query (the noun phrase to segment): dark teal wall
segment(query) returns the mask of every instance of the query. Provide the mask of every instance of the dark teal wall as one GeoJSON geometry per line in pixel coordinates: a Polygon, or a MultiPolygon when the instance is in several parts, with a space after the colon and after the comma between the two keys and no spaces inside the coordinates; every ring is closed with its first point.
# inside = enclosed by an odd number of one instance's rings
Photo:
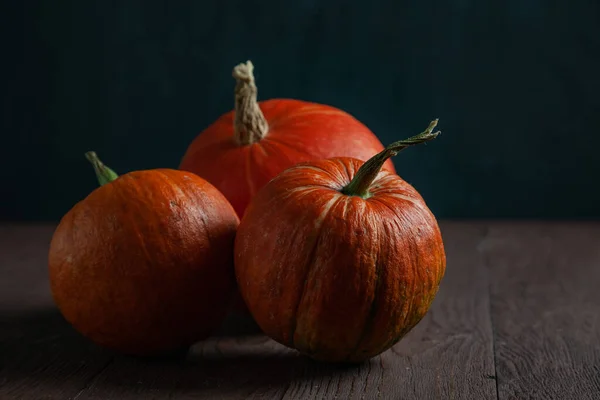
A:
{"type": "Polygon", "coordinates": [[[598,1],[543,2],[538,0],[350,1],[181,1],[3,1],[2,5],[2,70],[1,175],[3,191],[0,219],[23,220],[56,220],[95,187],[94,176],[82,153],[93,148],[117,172],[154,167],[176,167],[185,149],[194,136],[232,106],[232,66],[249,58],[255,63],[260,98],[290,97],[331,104],[350,112],[374,130],[385,144],[419,131],[434,117],[439,117],[443,135],[433,143],[406,151],[395,159],[400,174],[421,192],[438,217],[600,217],[600,165],[597,154],[600,144],[600,9],[598,1]],[[563,3],[559,8],[544,5],[563,3]]]}

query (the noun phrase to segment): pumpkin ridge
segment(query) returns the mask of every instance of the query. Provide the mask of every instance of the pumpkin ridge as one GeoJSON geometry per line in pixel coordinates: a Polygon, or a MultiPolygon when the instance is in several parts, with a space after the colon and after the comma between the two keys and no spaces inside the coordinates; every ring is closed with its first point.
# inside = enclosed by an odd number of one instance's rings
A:
{"type": "Polygon", "coordinates": [[[309,186],[302,186],[306,188],[311,187],[320,190],[335,192],[336,195],[342,195],[341,190],[343,186],[343,176],[334,174],[332,172],[313,164],[304,163],[300,163],[290,168],[289,171],[299,172],[299,170],[307,170],[311,173],[318,173],[321,178],[326,177],[330,182],[325,183],[323,182],[314,182],[309,186]]]}
{"type": "MultiPolygon", "coordinates": [[[[393,346],[413,328],[426,315],[422,315],[416,320],[413,312],[414,306],[414,300],[409,305],[407,312],[404,316],[403,327],[397,335],[385,343],[377,352],[380,352],[393,346]],[[408,320],[409,324],[406,324],[408,320]]],[[[391,196],[391,197],[404,200],[414,205],[420,212],[425,210],[418,200],[409,199],[398,196],[391,196]]],[[[384,206],[393,212],[399,217],[403,216],[397,213],[390,205],[383,201],[377,201],[377,203],[384,206]]],[[[418,264],[413,258],[411,263],[413,266],[412,275],[410,276],[417,277],[417,272],[418,264]]],[[[410,249],[410,254],[415,254],[415,242],[411,239],[408,241],[410,249]]],[[[410,292],[414,293],[417,282],[416,278],[413,278],[413,286],[410,292]]],[[[435,294],[437,294],[437,289],[435,294]]]]}
{"type": "Polygon", "coordinates": [[[421,199],[413,198],[409,196],[383,192],[384,193],[376,193],[367,201],[373,201],[378,204],[383,205],[392,211],[395,215],[400,216],[402,215],[397,214],[394,208],[393,208],[382,199],[385,197],[389,197],[395,199],[401,200],[411,204],[419,213],[424,212],[424,214],[420,214],[427,217],[433,215],[426,209],[426,205],[421,199]]]}
{"type": "Polygon", "coordinates": [[[291,319],[290,336],[291,346],[296,348],[294,337],[297,326],[298,312],[305,294],[311,270],[311,268],[314,264],[320,237],[322,232],[323,223],[333,206],[340,200],[341,196],[335,194],[325,205],[324,209],[315,221],[315,230],[314,228],[315,237],[305,270],[305,274],[303,287],[295,307],[295,311],[291,319]]]}
{"type": "MultiPolygon", "coordinates": [[[[374,326],[375,319],[374,318],[376,314],[378,307],[377,308],[380,298],[379,293],[381,286],[382,266],[379,259],[379,255],[381,254],[381,243],[378,239],[377,241],[379,245],[378,252],[376,252],[375,269],[375,286],[373,292],[373,298],[362,332],[353,349],[349,352],[345,362],[351,362],[356,354],[355,354],[365,338],[370,334],[374,326]]],[[[379,240],[380,232],[377,235],[379,240]]]]}
{"type": "Polygon", "coordinates": [[[380,194],[383,196],[387,196],[398,199],[404,200],[412,203],[415,205],[419,206],[420,209],[422,206],[420,199],[404,194],[381,192],[380,194]]]}
{"type": "MultiPolygon", "coordinates": [[[[377,349],[376,353],[380,353],[388,348],[392,346],[402,338],[413,326],[407,327],[406,322],[407,318],[412,315],[412,311],[414,302],[411,302],[405,315],[402,323],[403,329],[401,329],[397,336],[389,340],[385,343],[378,349],[377,349]]],[[[391,213],[397,217],[404,217],[396,212],[397,211],[385,202],[381,201],[377,201],[378,204],[382,205],[388,209],[391,213]]],[[[408,240],[411,254],[413,252],[414,244],[412,240],[408,240]]],[[[417,275],[415,275],[416,262],[411,262],[414,266],[412,271],[413,277],[417,275]]],[[[414,293],[414,289],[417,280],[413,278],[413,287],[410,293],[414,293]]],[[[395,225],[399,224],[398,223],[397,219],[393,219],[395,225]]],[[[415,207],[420,210],[422,207],[415,207]]],[[[373,199],[377,199],[374,196],[373,199]]],[[[413,205],[415,204],[411,202],[413,205]]]]}
{"type": "MultiPolygon", "coordinates": [[[[172,193],[176,195],[182,195],[183,193],[177,185],[177,183],[170,179],[163,169],[156,169],[156,177],[161,177],[158,179],[162,179],[161,186],[161,191],[165,190],[166,186],[170,188],[172,193]]],[[[170,242],[165,244],[163,241],[160,241],[161,254],[170,254],[169,246],[172,244],[170,242]]],[[[164,232],[161,232],[161,226],[160,221],[157,223],[152,223],[152,230],[160,234],[164,234],[164,232]]]]}
{"type": "MultiPolygon", "coordinates": [[[[420,279],[420,275],[418,270],[420,265],[418,247],[414,239],[414,236],[410,236],[408,239],[409,247],[409,252],[411,260],[412,270],[412,274],[411,274],[413,282],[411,293],[415,293],[418,285],[424,286],[420,279]]],[[[414,297],[410,303],[409,310],[405,317],[405,326],[409,326],[414,327],[413,322],[415,319],[415,314],[418,310],[418,308],[414,297]]],[[[396,343],[392,342],[388,345],[393,345],[396,343]]],[[[421,209],[419,206],[419,212],[421,209]]]]}
{"type": "MultiPolygon", "coordinates": [[[[178,196],[178,197],[183,198],[188,201],[192,204],[197,207],[198,203],[202,203],[202,201],[199,201],[199,197],[203,196],[203,191],[197,190],[198,194],[193,197],[188,194],[187,191],[182,190],[180,186],[182,184],[176,181],[170,177],[166,170],[157,170],[159,176],[161,176],[168,185],[178,196]]],[[[193,213],[195,219],[199,219],[204,229],[209,246],[212,246],[213,242],[211,236],[211,231],[209,228],[205,213],[193,213]]],[[[185,185],[189,187],[189,183],[185,185]]],[[[193,192],[196,193],[196,190],[193,192]]]]}
{"type": "Polygon", "coordinates": [[[351,181],[354,174],[349,169],[347,164],[343,159],[339,158],[335,158],[334,160],[341,168],[345,173],[347,178],[347,182],[344,183],[344,186],[348,184],[351,181]]]}
{"type": "MultiPolygon", "coordinates": [[[[135,232],[141,249],[143,252],[147,261],[150,265],[154,265],[154,257],[151,257],[146,244],[144,240],[144,236],[137,222],[133,216],[133,212],[126,212],[122,214],[130,220],[130,225],[135,232]]],[[[132,175],[126,175],[123,177],[128,178],[137,193],[139,194],[139,187],[138,183],[136,179],[132,179],[132,175]]],[[[115,190],[118,196],[122,197],[124,193],[115,190]]],[[[135,208],[139,210],[139,206],[135,208]]]]}

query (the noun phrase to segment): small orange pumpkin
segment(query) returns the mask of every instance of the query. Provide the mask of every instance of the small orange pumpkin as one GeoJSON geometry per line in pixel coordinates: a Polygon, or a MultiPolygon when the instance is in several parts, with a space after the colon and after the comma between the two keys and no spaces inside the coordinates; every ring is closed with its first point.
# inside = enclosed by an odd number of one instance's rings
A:
{"type": "Polygon", "coordinates": [[[408,146],[431,140],[440,133],[433,132],[437,119],[422,134],[392,144],[366,162],[351,158],[335,158],[301,164],[286,170],[265,186],[249,205],[238,230],[235,247],[235,267],[239,290],[254,320],[268,336],[315,359],[333,362],[360,362],[381,353],[395,344],[423,318],[434,298],[445,271],[446,261],[442,238],[436,219],[416,190],[392,171],[380,169],[386,160],[408,146]]]}
{"type": "Polygon", "coordinates": [[[64,215],[53,235],[49,252],[49,269],[50,285],[55,302],[65,318],[81,333],[99,345],[132,355],[161,355],[184,348],[210,335],[225,316],[235,282],[233,270],[233,244],[239,220],[231,205],[219,191],[206,181],[192,173],[167,169],[157,169],[131,172],[118,177],[91,152],[86,155],[93,164],[101,185],[64,215]]]}

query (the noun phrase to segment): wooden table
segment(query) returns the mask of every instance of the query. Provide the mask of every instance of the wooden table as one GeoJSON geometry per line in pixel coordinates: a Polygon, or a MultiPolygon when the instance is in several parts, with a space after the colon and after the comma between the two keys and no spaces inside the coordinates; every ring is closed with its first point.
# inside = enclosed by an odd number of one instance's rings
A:
{"type": "Polygon", "coordinates": [[[308,360],[262,336],[252,323],[231,317],[217,336],[195,346],[185,359],[144,361],[116,355],[98,347],[78,335],[62,318],[53,305],[47,283],[46,257],[53,226],[1,226],[0,234],[0,399],[146,399],[419,399],[556,399],[567,400],[600,399],[600,223],[482,222],[441,222],[448,258],[447,271],[438,296],[426,318],[397,345],[379,357],[357,367],[343,367],[322,364],[308,360]]]}

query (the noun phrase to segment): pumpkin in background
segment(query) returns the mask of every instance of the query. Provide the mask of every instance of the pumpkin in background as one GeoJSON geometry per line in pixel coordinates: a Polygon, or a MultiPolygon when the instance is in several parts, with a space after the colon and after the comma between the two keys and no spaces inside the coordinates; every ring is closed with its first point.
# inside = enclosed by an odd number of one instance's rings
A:
{"type": "Polygon", "coordinates": [[[315,359],[332,362],[360,362],[375,356],[390,348],[418,323],[428,310],[436,294],[446,266],[445,253],[441,235],[436,219],[416,190],[396,174],[380,169],[386,160],[408,146],[434,139],[440,132],[433,132],[435,120],[425,132],[406,140],[394,143],[366,162],[351,158],[337,158],[304,163],[286,170],[266,185],[254,198],[243,217],[236,237],[235,252],[236,275],[240,292],[257,324],[270,337],[315,359]]]}
{"type": "Polygon", "coordinates": [[[210,335],[219,326],[227,311],[235,282],[233,268],[233,244],[239,220],[233,208],[219,191],[203,179],[188,172],[166,169],[135,171],[118,177],[91,152],[86,155],[93,164],[101,185],[71,209],[62,219],[53,235],[49,252],[49,274],[52,293],[57,306],[67,321],[82,334],[98,344],[131,355],[165,355],[181,350],[210,335]]]}
{"type": "MultiPolygon", "coordinates": [[[[235,109],[222,116],[197,136],[189,146],[178,168],[197,174],[210,182],[225,195],[241,218],[249,202],[256,192],[283,170],[301,162],[338,156],[345,156],[365,160],[384,149],[377,137],[363,124],[349,114],[332,106],[291,99],[273,99],[257,102],[257,89],[253,72],[253,64],[249,61],[235,66],[233,76],[237,82],[235,89],[235,109]]],[[[394,171],[392,161],[386,161],[385,168],[394,171]]]]}

